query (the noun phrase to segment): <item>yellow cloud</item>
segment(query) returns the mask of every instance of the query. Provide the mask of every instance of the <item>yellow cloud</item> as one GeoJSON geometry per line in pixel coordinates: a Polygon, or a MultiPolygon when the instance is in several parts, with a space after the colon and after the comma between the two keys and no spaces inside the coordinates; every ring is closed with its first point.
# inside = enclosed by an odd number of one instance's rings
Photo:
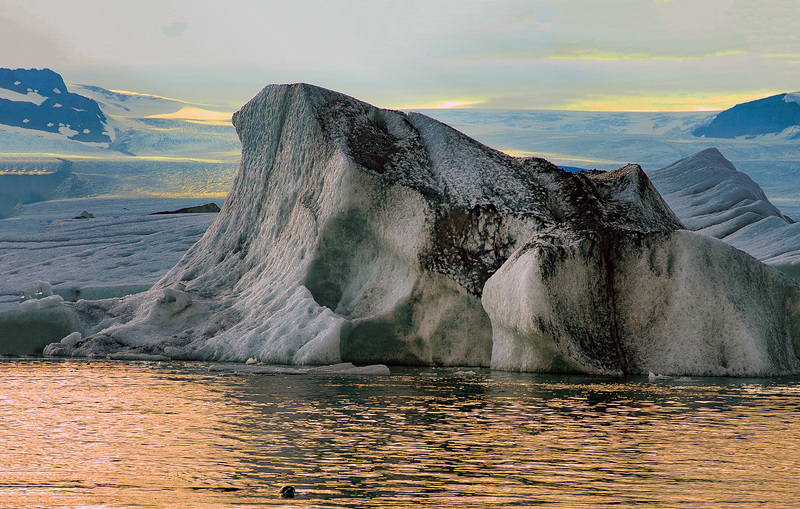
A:
{"type": "Polygon", "coordinates": [[[598,95],[564,105],[558,108],[573,111],[650,111],[654,112],[663,111],[685,111],[689,112],[716,111],[727,109],[738,104],[781,93],[772,91],[757,91],[759,92],[704,94],[657,94],[645,95],[598,95]]]}
{"type": "Polygon", "coordinates": [[[588,50],[577,50],[573,52],[566,52],[552,55],[546,58],[553,60],[584,60],[607,61],[682,61],[699,60],[710,57],[720,57],[740,55],[749,53],[747,51],[733,50],[693,55],[672,55],[668,54],[660,55],[650,52],[605,52],[586,49],[588,50]]]}
{"type": "Polygon", "coordinates": [[[393,107],[393,109],[404,110],[435,109],[447,109],[468,107],[484,103],[484,100],[440,100],[442,101],[431,102],[426,104],[406,105],[397,107],[393,107]]]}

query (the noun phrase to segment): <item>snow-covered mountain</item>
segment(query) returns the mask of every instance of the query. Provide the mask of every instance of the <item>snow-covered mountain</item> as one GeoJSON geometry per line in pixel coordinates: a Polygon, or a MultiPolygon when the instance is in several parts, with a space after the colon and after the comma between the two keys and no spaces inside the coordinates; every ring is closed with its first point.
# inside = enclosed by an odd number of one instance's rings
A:
{"type": "Polygon", "coordinates": [[[60,75],[49,69],[14,69],[0,68],[0,124],[49,133],[59,134],[76,141],[98,143],[108,143],[112,141],[106,126],[106,118],[96,101],[89,98],[69,91],[60,75]]]}
{"type": "Polygon", "coordinates": [[[133,92],[109,90],[91,85],[69,85],[76,93],[69,92],[61,76],[50,70],[0,69],[0,151],[0,165],[3,153],[24,154],[57,154],[63,156],[90,156],[94,159],[119,159],[120,154],[131,156],[179,157],[197,159],[238,160],[240,145],[230,122],[230,113],[225,113],[223,108],[188,103],[180,100],[133,92]]]}
{"type": "Polygon", "coordinates": [[[102,110],[109,116],[116,117],[139,118],[155,115],[175,112],[186,106],[186,103],[177,99],[126,91],[114,91],[93,85],[81,84],[76,84],[71,86],[83,95],[90,98],[99,104],[102,110]]]}
{"type": "Polygon", "coordinates": [[[105,195],[128,196],[202,196],[219,199],[227,192],[239,159],[241,146],[227,115],[202,106],[167,98],[132,92],[113,91],[89,85],[69,85],[70,93],[61,76],[50,70],[0,69],[0,218],[16,215],[22,205],[50,199],[71,199],[105,195]],[[202,120],[205,115],[218,121],[202,120]]]}
{"type": "Polygon", "coordinates": [[[775,217],[787,224],[794,223],[768,200],[762,189],[747,175],[738,171],[717,148],[709,148],[690,156],[676,161],[662,168],[648,172],[648,176],[672,209],[690,229],[722,239],[744,227],[770,217],[775,217]]]}
{"type": "Polygon", "coordinates": [[[740,104],[721,112],[707,125],[696,128],[692,133],[696,136],[704,136],[708,138],[735,138],[741,136],[752,136],[772,134],[778,134],[791,139],[800,138],[800,92],[780,94],[761,99],[740,104]]]}

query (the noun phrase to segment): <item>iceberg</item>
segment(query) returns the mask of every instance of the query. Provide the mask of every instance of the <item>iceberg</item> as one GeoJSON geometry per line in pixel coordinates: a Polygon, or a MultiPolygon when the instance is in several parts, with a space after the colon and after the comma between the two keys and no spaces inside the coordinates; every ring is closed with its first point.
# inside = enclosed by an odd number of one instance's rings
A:
{"type": "Polygon", "coordinates": [[[310,85],[269,85],[232,117],[243,148],[239,169],[223,208],[200,241],[149,291],[120,298],[57,304],[68,308],[80,334],[47,346],[48,355],[120,357],[143,355],[187,359],[298,365],[381,364],[484,366],[507,370],[562,371],[617,374],[776,375],[800,372],[800,290],[790,278],[723,242],[688,231],[663,200],[639,166],[631,164],[614,171],[569,173],[540,158],[515,158],[492,149],[425,115],[380,109],[347,96],[310,85]]]}
{"type": "Polygon", "coordinates": [[[667,203],[689,229],[720,239],[737,248],[780,270],[800,282],[800,225],[785,215],[769,201],[764,192],[749,176],[741,172],[715,148],[709,148],[661,168],[648,172],[648,176],[667,203]]]}

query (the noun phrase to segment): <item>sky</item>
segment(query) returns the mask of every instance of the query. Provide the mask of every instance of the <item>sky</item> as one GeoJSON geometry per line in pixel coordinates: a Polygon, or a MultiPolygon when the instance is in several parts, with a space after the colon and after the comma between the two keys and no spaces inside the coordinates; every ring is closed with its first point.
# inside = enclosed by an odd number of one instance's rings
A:
{"type": "Polygon", "coordinates": [[[336,90],[385,108],[455,107],[627,111],[692,111],[722,109],[761,97],[800,90],[800,2],[794,0],[308,0],[5,0],[0,5],[0,67],[51,68],[62,75],[65,81],[170,97],[216,107],[219,111],[234,111],[270,83],[306,82],[336,90]]]}

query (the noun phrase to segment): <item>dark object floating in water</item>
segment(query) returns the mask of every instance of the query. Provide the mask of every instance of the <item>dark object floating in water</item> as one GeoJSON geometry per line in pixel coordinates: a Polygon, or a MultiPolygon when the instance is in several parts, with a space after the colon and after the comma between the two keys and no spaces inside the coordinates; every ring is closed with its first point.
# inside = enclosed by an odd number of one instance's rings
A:
{"type": "Polygon", "coordinates": [[[288,486],[284,486],[280,489],[279,494],[281,498],[294,498],[295,494],[295,488],[290,485],[286,485],[288,486]]]}
{"type": "Polygon", "coordinates": [[[203,205],[190,207],[181,208],[176,210],[170,211],[165,211],[150,213],[149,215],[171,214],[192,213],[215,213],[220,212],[219,206],[212,202],[203,205]]]}

